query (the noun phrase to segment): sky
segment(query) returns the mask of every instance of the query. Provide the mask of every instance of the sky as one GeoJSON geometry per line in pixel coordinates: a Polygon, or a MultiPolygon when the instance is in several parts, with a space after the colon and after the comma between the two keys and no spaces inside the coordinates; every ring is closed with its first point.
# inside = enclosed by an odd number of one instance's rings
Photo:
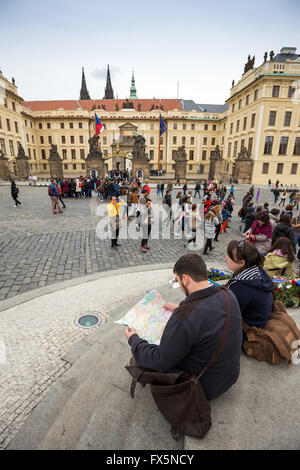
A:
{"type": "Polygon", "coordinates": [[[82,66],[84,66],[87,86],[92,99],[103,99],[107,65],[110,65],[112,84],[116,98],[123,99],[129,97],[132,69],[134,69],[138,98],[177,98],[177,85],[179,81],[179,98],[193,100],[197,103],[214,104],[223,104],[229,96],[232,80],[239,81],[249,54],[256,57],[255,66],[260,66],[266,51],[278,53],[283,46],[297,47],[299,55],[300,47],[299,20],[300,16],[300,0],[222,0],[187,0],[180,2],[165,0],[134,0],[126,1],[80,0],[0,0],[1,33],[0,50],[0,70],[10,80],[14,76],[20,97],[27,101],[79,99],[82,66]]]}

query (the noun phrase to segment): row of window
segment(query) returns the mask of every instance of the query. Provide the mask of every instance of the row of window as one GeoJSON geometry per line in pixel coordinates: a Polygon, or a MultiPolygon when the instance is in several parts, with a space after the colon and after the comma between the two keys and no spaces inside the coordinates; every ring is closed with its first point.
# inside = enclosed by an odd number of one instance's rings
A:
{"type": "MultiPolygon", "coordinates": [[[[283,174],[284,167],[284,163],[277,163],[276,174],[283,174]]],[[[298,163],[292,163],[291,167],[290,168],[290,174],[297,174],[298,168],[298,163]]],[[[270,164],[268,163],[263,163],[262,170],[262,174],[268,174],[269,172],[270,164]]]]}
{"type": "MultiPolygon", "coordinates": [[[[274,85],[272,91],[272,97],[279,97],[280,95],[280,86],[274,85]]],[[[237,105],[238,110],[242,109],[242,104],[243,100],[241,98],[237,103],[233,103],[232,106],[232,113],[234,113],[237,105]]],[[[293,98],[295,94],[295,87],[290,86],[288,90],[288,93],[287,98],[293,98]]],[[[257,101],[259,93],[259,89],[256,89],[254,93],[254,102],[257,101]]],[[[250,95],[249,93],[246,97],[245,104],[246,106],[250,104],[250,95]]]]}
{"type": "MultiPolygon", "coordinates": [[[[60,123],[60,128],[63,129],[67,128],[67,123],[63,122],[60,123]],[[65,126],[66,123],[66,128],[65,126]]],[[[45,123],[45,128],[50,129],[51,129],[51,123],[45,123]]],[[[69,127],[70,129],[74,129],[74,124],[73,122],[69,122],[69,127]]],[[[78,128],[81,129],[83,128],[83,123],[81,122],[78,123],[78,128]]],[[[39,129],[43,129],[43,123],[40,122],[39,125],[39,129]]]]}
{"type": "MultiPolygon", "coordinates": [[[[10,118],[9,120],[7,117],[6,122],[7,131],[11,132],[11,127],[10,118]]],[[[14,121],[15,128],[15,132],[18,134],[19,133],[18,122],[16,121],[14,121]]],[[[0,129],[4,128],[2,126],[2,124],[1,115],[0,118],[0,129]]]]}
{"type": "MultiPolygon", "coordinates": [[[[285,127],[289,127],[291,124],[292,112],[290,111],[286,111],[285,114],[283,125],[285,127]]],[[[273,126],[275,125],[277,112],[275,111],[270,111],[268,124],[269,126],[273,126]]],[[[255,124],[256,115],[254,112],[251,117],[251,123],[250,128],[254,128],[255,124]]],[[[247,117],[244,117],[243,122],[243,126],[242,130],[245,131],[247,128],[247,117]]],[[[237,134],[240,130],[240,120],[237,120],[236,125],[236,132],[237,134]]],[[[235,123],[231,122],[230,127],[230,134],[234,133],[233,132],[233,128],[234,124],[235,123]]],[[[300,121],[299,124],[300,126],[300,121]]]]}
{"type": "MultiPolygon", "coordinates": [[[[40,136],[40,144],[44,145],[45,143],[45,138],[44,136],[40,136]]],[[[75,136],[70,136],[70,142],[71,144],[75,144],[75,136]]],[[[79,136],[79,142],[80,144],[84,144],[84,136],[79,136]]],[[[62,144],[66,144],[66,136],[61,136],[61,140],[62,144]]],[[[52,136],[48,136],[48,144],[50,144],[51,145],[53,143],[52,136]]]]}
{"type": "MultiPolygon", "coordinates": [[[[4,106],[8,108],[8,103],[7,98],[4,98],[4,106]]],[[[16,111],[16,109],[15,102],[11,102],[12,106],[12,110],[15,111],[16,111]]]]}
{"type": "MultiPolygon", "coordinates": [[[[73,164],[67,165],[69,164],[64,164],[64,170],[69,170],[70,165],[71,166],[73,170],[81,169],[84,170],[85,168],[85,164],[81,164],[81,168],[80,168],[80,164],[73,164]]],[[[30,164],[30,169],[33,170],[33,165],[35,165],[35,169],[37,170],[38,169],[38,165],[36,164],[30,164]]],[[[43,164],[42,167],[43,170],[47,170],[48,167],[47,164],[43,164]]]]}
{"type": "MultiPolygon", "coordinates": [[[[195,152],[194,150],[190,150],[188,154],[188,160],[191,161],[195,160],[195,152]]],[[[154,160],[158,153],[153,150],[150,150],[149,154],[150,160],[154,160]]],[[[206,161],[207,159],[207,150],[202,150],[202,152],[201,156],[203,161],[206,161]]],[[[172,153],[172,158],[174,161],[174,158],[176,155],[177,150],[173,150],[172,153]]],[[[160,151],[161,155],[161,160],[163,160],[163,150],[160,151]]],[[[214,150],[210,151],[210,157],[214,151],[212,151],[214,150]]],[[[223,156],[223,151],[221,151],[221,156],[223,156]]]]}
{"type": "MultiPolygon", "coordinates": [[[[274,136],[266,136],[264,150],[264,154],[267,155],[272,155],[272,152],[274,140],[274,136]]],[[[281,137],[280,142],[278,155],[286,155],[288,147],[289,137],[281,137]]],[[[300,137],[296,137],[295,140],[294,146],[293,155],[300,155],[300,137]]]]}
{"type": "MultiPolygon", "coordinates": [[[[68,154],[67,149],[62,149],[62,157],[63,159],[67,159],[68,158],[68,154]]],[[[78,154],[78,151],[75,149],[71,149],[71,157],[72,159],[76,159],[76,154],[78,154]]],[[[80,159],[84,159],[85,157],[85,149],[79,149],[80,154],[80,159]]],[[[43,160],[45,160],[47,159],[46,155],[46,151],[45,149],[41,149],[41,155],[43,160]]]]}

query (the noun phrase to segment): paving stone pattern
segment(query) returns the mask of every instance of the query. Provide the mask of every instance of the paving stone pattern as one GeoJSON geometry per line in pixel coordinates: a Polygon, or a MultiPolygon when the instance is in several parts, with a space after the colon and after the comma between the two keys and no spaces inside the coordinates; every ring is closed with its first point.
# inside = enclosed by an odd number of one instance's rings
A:
{"type": "MultiPolygon", "coordinates": [[[[144,264],[174,262],[185,252],[183,240],[174,239],[166,240],[151,240],[151,249],[145,254],[140,251],[140,240],[120,240],[121,246],[116,252],[110,251],[110,240],[99,240],[96,234],[96,228],[100,218],[96,214],[100,202],[94,193],[93,198],[84,200],[66,199],[65,202],[67,207],[63,214],[52,215],[47,188],[21,186],[19,198],[23,205],[15,209],[10,193],[10,186],[0,186],[1,207],[0,228],[0,301],[31,290],[61,281],[80,277],[88,274],[144,264]]],[[[219,243],[212,243],[215,248],[207,258],[208,260],[213,256],[217,263],[223,264],[227,245],[230,239],[240,236],[238,210],[248,186],[244,185],[236,188],[236,204],[229,234],[221,234],[219,243]]],[[[261,192],[260,201],[272,203],[272,193],[264,188],[261,192]]],[[[151,196],[154,203],[158,202],[155,189],[152,189],[151,196]]],[[[180,189],[173,190],[173,198],[180,189]]],[[[201,202],[198,198],[194,202],[201,202]]]]}

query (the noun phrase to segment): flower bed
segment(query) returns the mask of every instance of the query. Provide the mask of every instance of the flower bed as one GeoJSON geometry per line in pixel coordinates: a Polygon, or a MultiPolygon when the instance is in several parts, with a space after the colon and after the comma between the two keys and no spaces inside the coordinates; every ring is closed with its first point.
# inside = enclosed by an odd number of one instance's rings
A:
{"type": "Polygon", "coordinates": [[[273,279],[274,287],[274,292],[276,299],[281,301],[287,308],[294,307],[299,307],[300,303],[300,280],[273,279]]]}

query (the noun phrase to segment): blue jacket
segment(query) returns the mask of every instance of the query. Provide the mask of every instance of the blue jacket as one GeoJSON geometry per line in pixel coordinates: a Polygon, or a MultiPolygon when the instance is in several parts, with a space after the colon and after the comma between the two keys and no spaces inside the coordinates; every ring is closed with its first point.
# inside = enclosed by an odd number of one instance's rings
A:
{"type": "Polygon", "coordinates": [[[231,214],[230,211],[229,211],[223,207],[222,210],[222,215],[223,221],[227,221],[231,218],[231,214]]]}
{"type": "Polygon", "coordinates": [[[259,268],[261,278],[252,279],[238,280],[230,285],[232,279],[229,284],[229,288],[235,295],[239,303],[243,320],[250,326],[255,326],[260,328],[264,328],[271,314],[273,299],[273,291],[274,287],[271,279],[265,271],[261,268],[259,268]]]}
{"type": "Polygon", "coordinates": [[[57,188],[55,184],[51,183],[49,186],[49,190],[51,187],[52,191],[52,195],[53,197],[57,197],[59,196],[57,188]]]}

